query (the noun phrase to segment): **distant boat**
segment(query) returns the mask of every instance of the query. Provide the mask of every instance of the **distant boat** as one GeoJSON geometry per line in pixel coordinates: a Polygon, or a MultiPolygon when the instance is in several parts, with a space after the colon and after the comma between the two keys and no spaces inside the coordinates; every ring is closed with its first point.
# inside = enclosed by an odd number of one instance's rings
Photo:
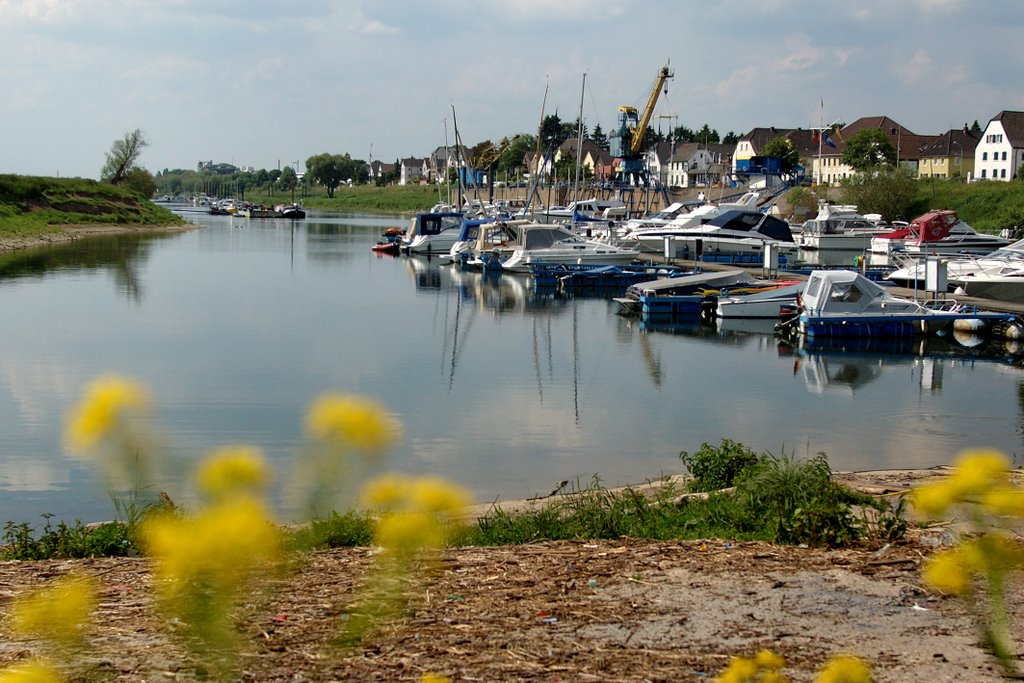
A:
{"type": "Polygon", "coordinates": [[[306,217],[306,213],[304,209],[295,203],[288,205],[274,207],[278,217],[288,219],[303,219],[306,217]]]}

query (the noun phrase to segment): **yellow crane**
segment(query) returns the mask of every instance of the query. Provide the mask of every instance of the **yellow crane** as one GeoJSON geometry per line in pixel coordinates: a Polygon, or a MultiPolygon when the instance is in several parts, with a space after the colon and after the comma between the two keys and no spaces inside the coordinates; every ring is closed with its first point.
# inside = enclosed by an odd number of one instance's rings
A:
{"type": "Polygon", "coordinates": [[[618,172],[624,177],[641,173],[644,169],[642,150],[644,136],[651,119],[658,100],[666,81],[675,75],[668,64],[660,69],[641,116],[637,107],[623,105],[619,107],[618,127],[617,134],[612,137],[612,155],[620,159],[618,172]]]}

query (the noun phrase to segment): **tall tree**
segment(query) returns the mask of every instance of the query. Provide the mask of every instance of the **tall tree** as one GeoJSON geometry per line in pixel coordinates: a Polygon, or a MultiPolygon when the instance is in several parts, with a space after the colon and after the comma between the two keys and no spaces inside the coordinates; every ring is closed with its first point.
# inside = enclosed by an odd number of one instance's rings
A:
{"type": "Polygon", "coordinates": [[[858,171],[865,171],[872,168],[884,165],[896,165],[896,150],[889,138],[883,131],[877,128],[865,128],[858,132],[847,141],[841,157],[842,162],[858,171]]]}
{"type": "Polygon", "coordinates": [[[734,145],[738,144],[740,138],[739,134],[733,131],[729,131],[723,138],[721,144],[730,145],[734,145]]]}
{"type": "Polygon", "coordinates": [[[345,157],[324,153],[309,157],[306,162],[307,175],[316,183],[324,187],[329,198],[333,198],[337,189],[346,176],[349,169],[343,167],[345,157]]]}
{"type": "Polygon", "coordinates": [[[974,135],[979,137],[983,132],[983,130],[976,118],[970,128],[970,132],[974,135]]]}
{"type": "Polygon", "coordinates": [[[788,175],[799,163],[799,152],[790,140],[782,137],[778,137],[771,140],[765,144],[761,151],[762,155],[767,156],[776,157],[781,160],[781,172],[788,175]]]}
{"type": "Polygon", "coordinates": [[[610,147],[608,138],[599,123],[595,126],[590,139],[601,149],[607,152],[610,147]]]}
{"type": "Polygon", "coordinates": [[[107,154],[105,163],[101,172],[101,180],[117,186],[124,182],[128,175],[137,165],[143,149],[149,144],[141,130],[136,130],[125,133],[123,137],[113,142],[110,150],[107,154]]]}

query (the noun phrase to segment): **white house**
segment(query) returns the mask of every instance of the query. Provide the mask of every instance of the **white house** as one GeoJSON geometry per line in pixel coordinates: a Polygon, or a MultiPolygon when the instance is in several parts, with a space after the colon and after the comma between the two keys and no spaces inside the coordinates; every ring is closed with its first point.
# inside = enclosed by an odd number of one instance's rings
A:
{"type": "Polygon", "coordinates": [[[982,179],[1006,181],[1014,179],[1024,163],[1024,112],[1012,111],[1003,111],[989,121],[980,140],[975,149],[974,166],[976,179],[982,179]]]}
{"type": "Polygon", "coordinates": [[[399,184],[403,185],[418,184],[420,180],[429,178],[430,168],[428,161],[425,159],[410,158],[401,160],[401,164],[399,184]]]}
{"type": "Polygon", "coordinates": [[[716,184],[720,181],[723,169],[721,152],[713,149],[709,149],[706,145],[695,143],[685,143],[676,148],[667,165],[667,174],[666,181],[668,186],[679,187],[710,186],[716,184]]]}

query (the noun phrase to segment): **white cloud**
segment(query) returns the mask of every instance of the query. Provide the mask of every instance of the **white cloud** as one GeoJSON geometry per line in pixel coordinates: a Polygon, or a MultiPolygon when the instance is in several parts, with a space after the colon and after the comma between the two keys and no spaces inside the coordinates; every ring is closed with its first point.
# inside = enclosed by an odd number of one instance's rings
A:
{"type": "Polygon", "coordinates": [[[916,84],[929,77],[932,70],[933,60],[925,48],[918,48],[909,61],[902,65],[898,65],[894,69],[898,76],[908,85],[916,84]]]}
{"type": "Polygon", "coordinates": [[[395,35],[401,32],[397,27],[389,26],[377,20],[368,20],[359,30],[360,33],[374,35],[395,35]]]}

